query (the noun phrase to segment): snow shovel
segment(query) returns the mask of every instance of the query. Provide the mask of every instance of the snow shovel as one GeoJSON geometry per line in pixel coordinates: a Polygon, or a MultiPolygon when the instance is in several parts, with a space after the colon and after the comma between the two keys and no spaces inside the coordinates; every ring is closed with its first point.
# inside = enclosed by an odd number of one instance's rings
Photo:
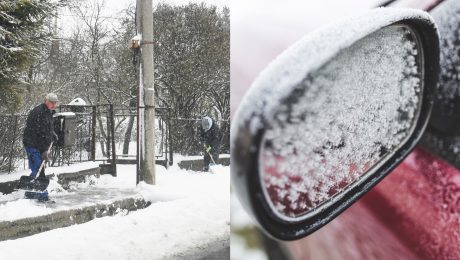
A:
{"type": "MultiPolygon", "coordinates": [[[[43,160],[38,171],[37,172],[36,177],[28,176],[21,176],[18,184],[16,188],[16,189],[27,190],[32,190],[45,191],[49,184],[49,179],[45,178],[39,178],[40,173],[45,165],[46,161],[47,160],[43,160]]],[[[53,141],[48,148],[48,153],[49,153],[53,144],[53,141]]]]}
{"type": "Polygon", "coordinates": [[[213,173],[214,175],[217,171],[214,169],[216,165],[217,165],[214,160],[212,155],[210,154],[206,148],[206,145],[204,145],[206,153],[209,155],[212,161],[212,164],[209,164],[209,172],[213,173]]]}

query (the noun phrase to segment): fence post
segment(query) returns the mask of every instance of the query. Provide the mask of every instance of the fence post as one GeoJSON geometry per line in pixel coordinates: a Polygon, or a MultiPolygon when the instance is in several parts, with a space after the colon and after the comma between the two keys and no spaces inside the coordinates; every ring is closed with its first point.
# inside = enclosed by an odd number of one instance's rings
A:
{"type": "Polygon", "coordinates": [[[109,106],[110,118],[110,124],[111,128],[110,129],[111,135],[112,151],[112,176],[116,177],[117,176],[116,165],[116,160],[115,141],[115,132],[114,113],[113,104],[110,104],[109,106]]]}
{"type": "Polygon", "coordinates": [[[168,139],[167,146],[169,142],[169,148],[170,158],[169,165],[172,166],[173,164],[173,141],[171,131],[171,117],[169,117],[168,120],[168,127],[167,125],[168,131],[168,139]]]}
{"type": "Polygon", "coordinates": [[[110,139],[111,134],[110,121],[110,105],[109,107],[105,106],[106,108],[106,130],[107,128],[106,137],[106,148],[108,161],[110,161],[111,155],[110,147],[111,143],[111,139],[110,139]]]}
{"type": "Polygon", "coordinates": [[[95,161],[96,155],[96,127],[97,121],[96,123],[97,118],[96,115],[97,111],[96,106],[92,106],[92,122],[91,144],[91,160],[94,161],[95,161]]]}

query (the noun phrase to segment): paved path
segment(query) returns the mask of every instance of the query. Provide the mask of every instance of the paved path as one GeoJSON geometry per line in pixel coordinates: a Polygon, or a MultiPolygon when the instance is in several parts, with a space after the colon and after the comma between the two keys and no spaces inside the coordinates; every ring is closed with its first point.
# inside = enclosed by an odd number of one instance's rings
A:
{"type": "Polygon", "coordinates": [[[3,214],[0,214],[0,241],[19,238],[54,229],[87,222],[93,219],[106,216],[111,216],[121,211],[132,211],[144,208],[152,204],[146,201],[133,189],[125,189],[103,188],[90,187],[74,191],[66,191],[50,195],[50,198],[56,203],[45,203],[23,198],[24,191],[18,191],[6,196],[1,196],[0,207],[3,214]],[[26,207],[30,210],[19,212],[17,210],[26,207]],[[12,216],[7,212],[16,211],[17,213],[12,216]]]}

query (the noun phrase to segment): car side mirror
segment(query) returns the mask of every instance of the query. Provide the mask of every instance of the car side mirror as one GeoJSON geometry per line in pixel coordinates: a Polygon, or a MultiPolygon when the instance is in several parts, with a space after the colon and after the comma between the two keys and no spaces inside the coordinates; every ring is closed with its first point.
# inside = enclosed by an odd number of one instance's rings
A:
{"type": "Polygon", "coordinates": [[[231,166],[233,186],[243,206],[266,232],[276,238],[284,240],[298,239],[312,233],[332,220],[368,191],[401,162],[416,145],[424,131],[430,116],[439,67],[439,51],[438,34],[432,18],[425,12],[407,9],[379,8],[362,15],[323,29],[305,37],[284,52],[259,75],[242,101],[234,118],[231,131],[231,166]]]}

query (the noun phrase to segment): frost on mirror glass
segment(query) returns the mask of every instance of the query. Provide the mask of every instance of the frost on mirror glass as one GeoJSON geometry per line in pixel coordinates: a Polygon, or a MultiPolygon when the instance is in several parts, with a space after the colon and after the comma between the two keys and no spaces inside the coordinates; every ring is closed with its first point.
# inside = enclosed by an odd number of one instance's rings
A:
{"type": "Polygon", "coordinates": [[[413,33],[404,26],[392,26],[380,30],[362,39],[338,55],[320,69],[306,77],[283,102],[268,124],[261,145],[259,165],[264,193],[270,204],[278,215],[284,218],[298,218],[332,199],[342,191],[350,187],[383,159],[397,150],[411,134],[418,116],[421,93],[418,47],[413,33]]]}

